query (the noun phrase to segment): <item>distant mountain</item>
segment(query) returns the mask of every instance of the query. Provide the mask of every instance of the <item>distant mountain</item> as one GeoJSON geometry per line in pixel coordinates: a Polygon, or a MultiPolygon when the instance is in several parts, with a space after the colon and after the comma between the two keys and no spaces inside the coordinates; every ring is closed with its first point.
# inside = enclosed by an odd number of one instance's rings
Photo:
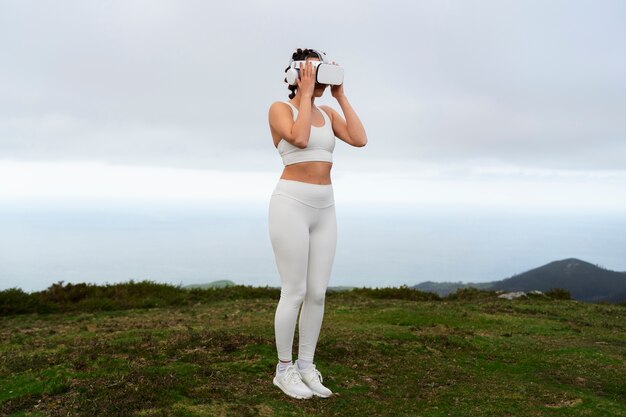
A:
{"type": "Polygon", "coordinates": [[[626,303],[626,291],[623,292],[619,293],[618,293],[612,296],[607,297],[604,301],[606,301],[610,303],[626,303]]]}
{"type": "Polygon", "coordinates": [[[426,281],[412,287],[424,291],[431,291],[443,296],[455,291],[459,288],[474,287],[484,289],[510,291],[528,291],[535,290],[546,291],[553,288],[562,288],[568,290],[574,299],[582,301],[595,302],[604,301],[614,303],[626,302],[626,272],[611,271],[590,263],[574,258],[569,258],[549,263],[502,280],[483,283],[439,282],[426,281]]]}
{"type": "MultiPolygon", "coordinates": [[[[542,266],[494,283],[491,289],[510,291],[526,291],[534,289],[542,291],[546,291],[551,288],[563,288],[568,290],[574,299],[593,302],[613,300],[621,296],[623,301],[626,301],[626,273],[607,270],[596,265],[574,258],[569,258],[563,260],[555,261],[542,266]]],[[[622,302],[615,300],[614,302],[622,302]]]]}
{"type": "Polygon", "coordinates": [[[214,281],[209,283],[203,284],[192,284],[181,287],[183,288],[190,289],[195,288],[199,288],[203,289],[210,288],[221,288],[229,286],[233,286],[236,285],[233,281],[227,280],[217,280],[219,281],[214,281]]]}
{"type": "Polygon", "coordinates": [[[354,288],[358,288],[357,287],[351,286],[329,286],[326,290],[330,292],[334,291],[335,292],[348,291],[354,288]]]}
{"type": "MultiPolygon", "coordinates": [[[[208,288],[220,288],[229,286],[238,285],[234,282],[229,280],[220,280],[209,283],[203,284],[192,284],[181,287],[186,289],[197,288],[205,289],[208,288]]],[[[350,286],[328,286],[327,291],[331,292],[335,292],[348,291],[352,289],[358,287],[350,286]]],[[[280,286],[276,287],[272,286],[267,286],[270,288],[275,288],[280,289],[280,286]]]]}

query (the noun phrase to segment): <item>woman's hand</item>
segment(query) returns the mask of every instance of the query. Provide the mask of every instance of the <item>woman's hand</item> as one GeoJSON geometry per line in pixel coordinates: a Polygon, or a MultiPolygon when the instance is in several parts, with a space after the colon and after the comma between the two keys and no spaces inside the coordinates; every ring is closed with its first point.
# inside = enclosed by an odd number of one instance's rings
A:
{"type": "Polygon", "coordinates": [[[315,75],[316,68],[314,68],[310,61],[306,61],[306,63],[300,67],[299,72],[300,77],[296,80],[298,89],[303,96],[312,97],[314,93],[315,82],[316,74],[315,75]]]}
{"type": "MultiPolygon", "coordinates": [[[[343,83],[340,85],[331,85],[331,93],[334,98],[338,99],[344,96],[344,92],[343,83]]],[[[332,64],[337,65],[339,65],[334,61],[333,60],[332,64]]]]}

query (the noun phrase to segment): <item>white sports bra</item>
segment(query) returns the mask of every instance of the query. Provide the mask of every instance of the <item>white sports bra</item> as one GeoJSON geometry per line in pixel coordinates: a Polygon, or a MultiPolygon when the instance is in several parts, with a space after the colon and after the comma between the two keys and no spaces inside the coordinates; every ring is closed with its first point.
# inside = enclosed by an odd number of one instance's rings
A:
{"type": "MultiPolygon", "coordinates": [[[[332,156],[335,145],[335,137],[330,118],[326,112],[320,108],[324,118],[325,122],[324,126],[318,127],[311,125],[311,129],[309,141],[307,147],[301,148],[295,146],[284,139],[281,139],[277,147],[285,166],[301,162],[312,161],[318,161],[333,162],[332,156]]],[[[296,120],[298,112],[297,108],[291,102],[285,102],[292,107],[294,121],[296,120]]]]}

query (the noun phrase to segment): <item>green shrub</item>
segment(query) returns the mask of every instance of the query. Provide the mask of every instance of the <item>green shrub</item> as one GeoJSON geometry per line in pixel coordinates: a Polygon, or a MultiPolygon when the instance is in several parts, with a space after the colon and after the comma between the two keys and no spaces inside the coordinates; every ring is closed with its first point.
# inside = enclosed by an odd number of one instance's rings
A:
{"type": "Polygon", "coordinates": [[[485,290],[473,287],[466,287],[464,288],[460,288],[446,296],[444,300],[477,300],[486,299],[497,298],[497,293],[493,290],[485,290]]]}
{"type": "Polygon", "coordinates": [[[568,290],[561,288],[553,288],[544,293],[546,294],[545,295],[551,298],[555,299],[559,299],[570,300],[571,298],[571,294],[568,290]]]}
{"type": "Polygon", "coordinates": [[[51,285],[45,290],[29,294],[18,288],[12,288],[0,292],[0,314],[5,315],[33,313],[46,314],[73,311],[83,311],[90,312],[119,310],[137,308],[146,308],[193,305],[199,302],[211,302],[221,300],[251,299],[268,298],[278,300],[280,295],[280,289],[265,287],[257,287],[238,285],[220,288],[194,289],[189,290],[177,285],[158,283],[147,280],[137,282],[131,280],[123,283],[102,285],[81,283],[77,284],[69,283],[65,285],[63,280],[51,285]]]}
{"type": "Polygon", "coordinates": [[[31,312],[35,303],[32,296],[19,288],[14,287],[1,291],[0,292],[0,315],[27,313],[31,312]]]}
{"type": "MultiPolygon", "coordinates": [[[[32,313],[46,314],[73,311],[83,311],[87,312],[119,310],[137,308],[154,308],[172,306],[187,306],[199,303],[226,300],[249,299],[271,299],[278,302],[280,295],[280,288],[237,285],[215,288],[198,288],[186,289],[178,285],[164,284],[146,280],[138,282],[131,280],[123,283],[101,285],[80,283],[63,285],[63,280],[53,284],[45,290],[29,294],[16,287],[0,292],[0,315],[6,315],[32,313]]],[[[399,287],[354,288],[347,291],[328,292],[327,297],[362,297],[378,299],[399,299],[417,301],[456,300],[476,300],[497,298],[497,292],[490,290],[485,290],[472,287],[461,288],[445,297],[432,292],[427,292],[403,285],[399,287]]],[[[572,299],[569,291],[556,287],[545,294],[551,298],[572,299]]]]}
{"type": "Polygon", "coordinates": [[[366,297],[380,299],[401,299],[417,301],[441,300],[439,295],[431,292],[427,292],[415,289],[406,285],[403,285],[399,287],[367,288],[368,287],[354,288],[348,291],[344,291],[333,293],[332,292],[328,295],[342,297],[366,297]]]}

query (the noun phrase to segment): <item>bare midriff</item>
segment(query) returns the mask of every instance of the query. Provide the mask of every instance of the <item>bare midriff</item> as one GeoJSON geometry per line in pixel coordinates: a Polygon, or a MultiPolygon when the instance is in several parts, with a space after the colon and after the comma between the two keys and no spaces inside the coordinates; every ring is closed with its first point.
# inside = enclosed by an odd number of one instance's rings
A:
{"type": "Polygon", "coordinates": [[[285,166],[282,174],[280,178],[285,179],[316,184],[325,185],[332,184],[330,174],[333,165],[331,162],[315,161],[306,161],[285,166]]]}
{"type": "MultiPolygon", "coordinates": [[[[332,184],[330,174],[333,163],[322,161],[306,161],[285,166],[282,174],[280,178],[284,179],[304,182],[323,185],[332,184]]],[[[312,115],[312,127],[320,128],[324,126],[326,122],[320,109],[316,108],[312,115]]],[[[281,139],[280,136],[272,130],[272,134],[275,148],[281,139]]]]}

